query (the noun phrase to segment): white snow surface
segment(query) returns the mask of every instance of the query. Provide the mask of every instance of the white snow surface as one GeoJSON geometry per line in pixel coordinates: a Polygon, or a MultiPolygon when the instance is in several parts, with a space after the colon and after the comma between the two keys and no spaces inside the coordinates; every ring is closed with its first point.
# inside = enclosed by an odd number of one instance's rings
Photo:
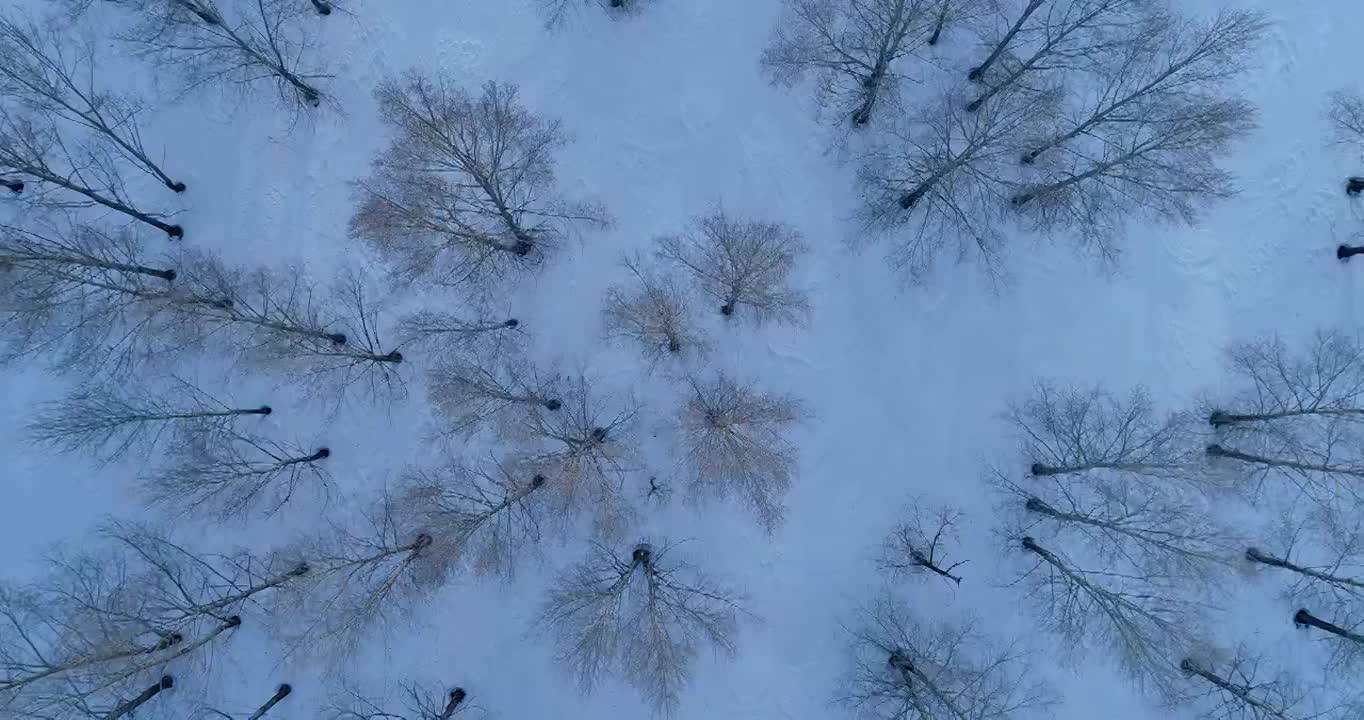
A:
{"type": "MultiPolygon", "coordinates": [[[[305,264],[321,282],[343,264],[372,262],[367,250],[346,237],[351,187],[386,138],[370,93],[379,80],[410,68],[445,69],[474,89],[487,79],[515,82],[528,108],[561,119],[572,140],[558,158],[559,185],[570,195],[602,200],[616,221],[609,230],[590,230],[505,304],[534,337],[537,363],[587,373],[617,397],[633,391],[644,407],[640,426],[659,475],[666,477],[668,434],[660,428],[681,398],[678,382],[643,370],[634,352],[601,341],[600,310],[606,286],[623,278],[615,259],[715,207],[797,226],[812,247],[794,281],[812,292],[813,317],[803,329],[728,326],[707,317],[716,350],[705,362],[805,399],[818,418],[798,433],[801,461],[783,526],[768,537],[738,508],[643,505],[644,475],[632,479],[643,509],[639,537],[685,539],[690,559],[744,589],[759,621],[744,622],[733,660],[700,654],[678,718],[828,719],[846,714],[829,700],[846,661],[844,622],[886,582],[874,566],[875,549],[912,495],[960,504],[967,510],[960,589],[925,581],[898,586],[920,617],[949,620],[973,612],[991,635],[1025,637],[1066,699],[1057,717],[1127,719],[1184,716],[1135,696],[1102,652],[1062,658],[1007,578],[1012,557],[993,536],[992,501],[980,479],[987,461],[1017,462],[1014,444],[996,414],[1040,377],[1125,388],[1143,382],[1169,408],[1217,385],[1226,343],[1277,331],[1292,342],[1325,327],[1357,328],[1363,267],[1336,261],[1331,250],[1360,226],[1340,183],[1363,168],[1354,152],[1330,147],[1323,109],[1327,92],[1359,82],[1355,52],[1364,5],[1353,0],[1221,0],[1266,11],[1275,23],[1244,92],[1260,109],[1260,128],[1225,165],[1241,178],[1242,193],[1207,213],[1197,227],[1130,227],[1119,267],[1106,273],[1059,244],[1016,243],[1007,259],[1013,281],[994,294],[972,265],[941,265],[922,287],[901,284],[875,246],[857,254],[846,249],[854,203],[852,168],[826,152],[829,130],[815,123],[809,88],[774,89],[761,74],[757,60],[780,9],[778,0],[658,0],[619,20],[587,6],[559,31],[546,31],[533,0],[348,0],[341,11],[316,20],[330,103],[300,119],[280,108],[267,88],[245,97],[203,91],[181,98],[163,90],[144,134],[190,189],[177,197],[148,184],[133,191],[151,207],[175,209],[187,246],[211,248],[236,263],[305,264]]],[[[530,621],[554,570],[581,557],[587,538],[548,547],[512,581],[460,579],[424,603],[409,621],[348,659],[348,671],[376,691],[408,679],[466,687],[473,702],[500,718],[643,718],[651,713],[632,689],[610,677],[588,697],[554,661],[550,643],[529,633],[530,621]]],[[[434,464],[443,451],[423,441],[422,357],[410,358],[410,396],[387,407],[356,398],[334,413],[268,377],[233,383],[224,395],[277,408],[269,422],[282,437],[332,447],[329,467],[341,491],[327,502],[295,505],[268,521],[224,526],[195,518],[178,529],[199,546],[268,548],[364,505],[407,464],[434,464]]],[[[136,492],[137,464],[97,468],[81,457],[57,455],[22,443],[22,426],[35,403],[60,396],[72,383],[35,366],[6,368],[0,380],[0,437],[5,438],[0,526],[0,577],[28,579],[53,543],[81,544],[105,517],[149,517],[136,492]]],[[[244,626],[216,658],[202,690],[226,709],[250,709],[283,681],[296,693],[276,710],[280,718],[310,717],[336,685],[322,662],[286,654],[264,631],[244,626]]],[[[1234,620],[1225,635],[1278,646],[1309,679],[1321,668],[1320,650],[1288,623],[1292,611],[1270,582],[1249,577],[1243,594],[1226,599],[1234,620]]],[[[150,66],[110,45],[104,72],[169,86],[150,66]]],[[[457,294],[432,291],[402,304],[457,304],[457,294]]],[[[87,23],[118,15],[115,7],[96,7],[87,23]]],[[[975,42],[959,34],[943,44],[975,42]]]]}

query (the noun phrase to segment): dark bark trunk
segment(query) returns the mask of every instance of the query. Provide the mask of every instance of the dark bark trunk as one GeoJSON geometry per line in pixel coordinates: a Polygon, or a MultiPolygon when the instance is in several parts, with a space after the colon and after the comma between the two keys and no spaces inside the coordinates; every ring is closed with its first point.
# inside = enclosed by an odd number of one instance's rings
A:
{"type": "Polygon", "coordinates": [[[1345,260],[1355,255],[1364,254],[1364,246],[1352,246],[1341,244],[1337,250],[1336,255],[1339,260],[1345,260]]]}
{"type": "Polygon", "coordinates": [[[506,328],[515,328],[519,326],[519,320],[514,318],[508,320],[504,322],[502,326],[506,328]]]}
{"type": "Polygon", "coordinates": [[[332,11],[332,6],[323,0],[311,0],[311,2],[318,14],[324,16],[330,15],[332,11]]]}
{"type": "Polygon", "coordinates": [[[943,0],[940,7],[938,16],[935,22],[933,31],[928,41],[928,45],[932,46],[936,45],[939,40],[947,18],[951,1],[949,0],[943,0]]]}
{"type": "Polygon", "coordinates": [[[275,693],[261,706],[249,716],[247,720],[259,720],[263,717],[277,704],[286,697],[291,694],[292,690],[291,686],[286,683],[280,685],[275,693]]]}
{"type": "Polygon", "coordinates": [[[0,180],[0,185],[2,185],[13,193],[18,194],[23,192],[25,185],[22,181],[16,180],[0,180]]]}
{"type": "Polygon", "coordinates": [[[1312,615],[1307,609],[1299,609],[1294,615],[1293,620],[1295,624],[1301,627],[1314,627],[1360,645],[1364,645],[1364,637],[1358,634],[1312,615]]]}
{"type": "Polygon", "coordinates": [[[1347,179],[1346,188],[1347,193],[1351,195],[1358,195],[1364,192],[1364,177],[1352,176],[1347,179]]]}
{"type": "Polygon", "coordinates": [[[927,557],[917,551],[912,551],[911,558],[915,564],[943,577],[953,581],[959,586],[961,582],[961,578],[940,567],[927,557]]]}
{"type": "Polygon", "coordinates": [[[1237,684],[1213,672],[1190,658],[1184,658],[1179,665],[1182,672],[1198,677],[1228,693],[1249,708],[1253,708],[1263,713],[1263,716],[1256,713],[1255,717],[1271,717],[1289,720],[1282,710],[1256,698],[1252,693],[1252,686],[1237,684]]]}
{"type": "Polygon", "coordinates": [[[129,715],[163,691],[174,687],[174,680],[172,675],[164,675],[158,682],[144,690],[136,697],[118,706],[105,716],[105,720],[115,720],[129,715]]]}
{"type": "Polygon", "coordinates": [[[466,691],[462,688],[456,687],[449,693],[447,703],[438,719],[441,720],[449,720],[464,701],[467,696],[466,691]]]}
{"type": "Polygon", "coordinates": [[[968,79],[973,82],[979,81],[990,67],[995,63],[1015,37],[1032,13],[1036,11],[1042,4],[1042,0],[1030,0],[1020,17],[996,46],[984,62],[972,69],[968,75],[968,79]]]}
{"type": "Polygon", "coordinates": [[[171,239],[183,239],[184,232],[181,226],[163,222],[158,219],[115,200],[107,197],[91,189],[78,185],[63,177],[41,171],[37,172],[30,170],[30,174],[34,174],[41,179],[86,197],[97,204],[102,205],[164,232],[171,239]]]}
{"type": "Polygon", "coordinates": [[[1246,550],[1246,558],[1250,561],[1286,570],[1337,586],[1345,586],[1359,590],[1364,590],[1364,579],[1359,579],[1333,575],[1329,573],[1298,565],[1284,558],[1269,555],[1257,548],[1251,547],[1246,550]]]}

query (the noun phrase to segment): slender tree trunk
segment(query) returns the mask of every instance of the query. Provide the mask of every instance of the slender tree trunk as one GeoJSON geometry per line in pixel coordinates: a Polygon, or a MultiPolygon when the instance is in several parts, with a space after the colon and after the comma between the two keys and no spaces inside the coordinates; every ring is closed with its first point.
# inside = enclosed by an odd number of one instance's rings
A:
{"type": "Polygon", "coordinates": [[[1338,247],[1336,255],[1338,260],[1345,260],[1355,255],[1364,254],[1364,246],[1352,246],[1343,244],[1338,247]]]}
{"type": "Polygon", "coordinates": [[[1216,428],[1231,424],[1250,422],[1272,421],[1285,418],[1305,416],[1364,416],[1364,409],[1343,408],[1341,409],[1317,409],[1288,411],[1275,413],[1255,414],[1235,414],[1218,411],[1213,412],[1209,418],[1209,423],[1216,428]]]}
{"type": "Polygon", "coordinates": [[[952,0],[942,0],[940,6],[938,15],[936,19],[933,31],[928,41],[928,45],[933,46],[938,42],[948,16],[952,0]]]}
{"type": "Polygon", "coordinates": [[[1314,616],[1307,609],[1299,609],[1294,615],[1293,620],[1296,625],[1305,627],[1309,626],[1314,627],[1360,645],[1364,645],[1364,637],[1351,631],[1314,616]]]}
{"type": "Polygon", "coordinates": [[[261,706],[249,716],[247,720],[259,720],[263,717],[277,704],[291,693],[292,689],[288,683],[278,686],[277,691],[261,706]]]}
{"type": "Polygon", "coordinates": [[[309,464],[329,457],[330,453],[329,448],[324,447],[319,449],[314,453],[308,456],[287,459],[279,462],[277,466],[282,468],[297,464],[309,464]]]}
{"type": "Polygon", "coordinates": [[[1044,0],[1028,0],[1028,3],[1020,17],[996,46],[984,62],[972,69],[968,75],[968,79],[974,82],[980,80],[988,69],[995,63],[1012,41],[1031,15],[1043,4],[1044,0]]]}
{"type": "Polygon", "coordinates": [[[1207,447],[1206,452],[1209,456],[1233,459],[1249,463],[1309,472],[1319,472],[1331,474],[1339,474],[1360,477],[1364,477],[1364,468],[1347,466],[1317,465],[1288,460],[1264,457],[1226,448],[1215,444],[1207,447]]]}
{"type": "Polygon", "coordinates": [[[916,550],[911,552],[911,558],[917,565],[943,577],[953,581],[959,586],[963,578],[952,574],[948,571],[939,567],[920,552],[916,550]]]}
{"type": "Polygon", "coordinates": [[[1265,713],[1267,717],[1281,718],[1283,720],[1290,720],[1283,711],[1256,698],[1251,694],[1251,690],[1248,686],[1236,684],[1208,670],[1190,658],[1184,658],[1180,664],[1180,669],[1185,672],[1198,677],[1232,695],[1247,706],[1255,708],[1265,713]]]}
{"type": "Polygon", "coordinates": [[[46,262],[92,268],[97,268],[132,274],[144,275],[158,278],[170,282],[174,281],[177,276],[175,269],[160,270],[143,266],[90,259],[83,259],[57,255],[27,254],[14,254],[8,255],[0,254],[0,262],[46,262]]]}
{"type": "Polygon", "coordinates": [[[90,189],[76,184],[68,179],[50,172],[45,169],[29,166],[21,169],[25,173],[82,195],[97,203],[162,231],[171,239],[183,239],[184,232],[182,226],[169,224],[90,189]]]}
{"type": "Polygon", "coordinates": [[[882,82],[887,69],[884,59],[879,59],[872,72],[863,82],[863,99],[859,106],[852,114],[852,121],[855,126],[860,127],[866,125],[869,121],[872,109],[878,97],[882,82]]]}
{"type": "Polygon", "coordinates": [[[1364,190],[1364,177],[1352,176],[1347,179],[1346,188],[1347,193],[1351,195],[1360,195],[1364,190]]]}
{"type": "Polygon", "coordinates": [[[174,687],[174,678],[170,675],[163,675],[159,682],[144,690],[136,697],[118,706],[105,716],[105,720],[117,720],[133,713],[140,707],[163,691],[174,687]]]}
{"type": "Polygon", "coordinates": [[[1100,462],[1067,466],[1052,466],[1040,463],[1035,463],[1030,466],[1030,473],[1035,476],[1048,476],[1077,473],[1095,469],[1106,469],[1140,473],[1152,470],[1169,469],[1165,466],[1139,463],[1119,463],[1100,462]]]}
{"type": "Polygon", "coordinates": [[[439,720],[449,720],[464,701],[467,696],[466,692],[463,688],[455,687],[449,694],[447,703],[439,716],[439,720]]]}
{"type": "Polygon", "coordinates": [[[1266,554],[1257,548],[1251,547],[1246,550],[1246,556],[1248,560],[1269,566],[1287,570],[1308,577],[1335,585],[1342,585],[1364,590],[1364,580],[1335,575],[1297,565],[1286,559],[1266,554]]]}
{"type": "Polygon", "coordinates": [[[310,0],[318,14],[324,16],[330,15],[332,11],[332,6],[324,0],[310,0]]]}
{"type": "Polygon", "coordinates": [[[20,180],[14,179],[0,179],[0,185],[6,188],[16,195],[22,193],[25,187],[25,183],[20,180]]]}

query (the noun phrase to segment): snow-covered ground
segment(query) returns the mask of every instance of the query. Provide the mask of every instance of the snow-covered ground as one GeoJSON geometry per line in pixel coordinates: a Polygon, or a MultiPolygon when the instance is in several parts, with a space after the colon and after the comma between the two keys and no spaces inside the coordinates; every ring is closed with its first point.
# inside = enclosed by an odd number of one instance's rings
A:
{"type": "MultiPolygon", "coordinates": [[[[599,331],[604,289],[623,278],[615,259],[715,207],[797,226],[812,247],[794,281],[812,292],[813,316],[804,329],[707,326],[718,348],[707,362],[805,399],[818,418],[798,433],[802,459],[783,527],[765,536],[744,513],[712,505],[698,512],[679,502],[644,512],[638,536],[693,539],[687,552],[710,572],[740,584],[760,621],[743,624],[734,660],[702,655],[679,711],[681,719],[841,717],[829,699],[845,661],[843,620],[883,584],[873,564],[876,547],[912,495],[966,507],[964,583],[954,592],[930,582],[903,588],[923,617],[950,619],[974,611],[992,634],[1027,637],[1065,697],[1062,719],[1169,717],[1133,694],[1097,652],[1075,667],[1062,662],[999,566],[1012,561],[991,536],[993,510],[980,478],[986,461],[1012,459],[1012,442],[995,415],[1039,377],[1127,386],[1141,381],[1169,404],[1216,385],[1226,343],[1271,332],[1297,339],[1320,327],[1357,328],[1361,267],[1336,262],[1331,250],[1360,226],[1340,186],[1345,175],[1363,169],[1353,151],[1327,147],[1325,93],[1359,81],[1350,59],[1364,23],[1364,5],[1346,0],[1223,0],[1264,10],[1275,23],[1245,93],[1260,109],[1260,127],[1227,163],[1244,191],[1209,212],[1197,227],[1131,227],[1118,269],[1107,275],[1061,246],[1018,244],[1006,259],[1013,282],[994,295],[971,266],[942,265],[922,287],[903,287],[875,247],[856,255],[846,248],[854,205],[852,169],[825,152],[828,130],[814,123],[809,88],[773,89],[760,72],[758,58],[780,9],[778,0],[659,0],[620,20],[588,7],[557,32],[544,29],[533,0],[354,0],[318,24],[330,103],[300,119],[276,107],[268,92],[245,99],[202,93],[162,102],[145,135],[191,188],[182,197],[147,189],[156,206],[177,208],[188,246],[211,248],[235,263],[306,264],[319,278],[348,263],[367,263],[368,251],[347,239],[351,187],[386,138],[370,94],[378,81],[412,67],[444,69],[472,88],[489,79],[518,83],[527,107],[561,119],[572,141],[559,156],[559,181],[568,194],[601,200],[616,220],[608,231],[591,230],[505,305],[534,337],[537,361],[589,373],[615,394],[633,391],[644,407],[642,430],[655,457],[664,458],[667,434],[653,430],[677,406],[679,386],[662,374],[646,375],[631,350],[605,347],[599,331]]],[[[503,718],[637,718],[650,713],[633,690],[611,679],[585,698],[553,659],[550,643],[528,634],[529,623],[554,569],[581,556],[586,538],[577,538],[508,582],[459,580],[422,605],[386,644],[376,639],[354,657],[354,672],[373,688],[410,679],[463,685],[477,704],[503,718]]],[[[53,542],[79,543],[104,516],[141,517],[134,463],[96,469],[77,456],[58,456],[21,443],[25,413],[69,384],[36,366],[7,369],[0,381],[0,437],[5,438],[0,534],[5,579],[28,577],[53,542]]],[[[407,464],[433,463],[441,451],[422,442],[421,358],[413,357],[410,397],[386,407],[357,400],[334,412],[300,399],[283,409],[269,377],[230,388],[245,403],[270,394],[280,434],[331,446],[338,496],[246,526],[181,523],[201,541],[267,547],[369,500],[407,464]]],[[[296,687],[279,716],[308,717],[330,687],[326,669],[309,657],[288,657],[258,630],[238,634],[212,668],[228,705],[248,709],[282,680],[296,687]]],[[[1238,630],[1279,643],[1311,673],[1321,664],[1269,587],[1248,581],[1238,630]]],[[[105,70],[154,78],[139,60],[116,56],[105,70]]],[[[433,291],[422,302],[437,306],[448,297],[433,291]]],[[[98,6],[91,21],[118,10],[98,6]]]]}

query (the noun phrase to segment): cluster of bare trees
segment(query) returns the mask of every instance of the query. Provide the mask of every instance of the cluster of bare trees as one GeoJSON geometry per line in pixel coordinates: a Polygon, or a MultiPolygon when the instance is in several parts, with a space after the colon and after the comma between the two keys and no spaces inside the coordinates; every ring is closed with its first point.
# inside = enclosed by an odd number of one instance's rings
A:
{"type": "Polygon", "coordinates": [[[1244,73],[1267,23],[1258,13],[1226,10],[1200,21],[1184,17],[1160,4],[1127,0],[1013,0],[987,3],[968,0],[790,0],[762,61],[775,82],[790,85],[808,74],[815,77],[818,105],[838,122],[857,129],[872,124],[885,128],[860,143],[857,157],[863,201],[859,235],[893,236],[892,261],[912,278],[920,277],[944,254],[976,258],[991,276],[1001,272],[1002,230],[1019,226],[1049,233],[1065,232],[1102,257],[1112,257],[1124,224],[1134,217],[1192,223],[1201,207],[1235,192],[1233,179],[1216,165],[1233,143],[1254,129],[1255,108],[1228,91],[1228,84],[1244,73]],[[928,46],[940,42],[944,28],[979,37],[984,57],[958,80],[928,46]],[[910,80],[935,89],[902,97],[910,80]]]}
{"type": "MultiPolygon", "coordinates": [[[[1099,388],[1038,385],[1030,399],[1010,407],[1005,417],[1016,428],[1025,472],[993,469],[991,478],[1006,518],[1001,532],[1021,559],[1016,582],[1033,602],[1040,620],[1078,660],[1094,647],[1104,647],[1139,685],[1166,702],[1188,703],[1209,718],[1347,717],[1361,699],[1327,681],[1312,683],[1276,663],[1266,647],[1216,631],[1221,607],[1215,602],[1248,567],[1283,581],[1285,597],[1294,605],[1283,617],[1330,646],[1331,667],[1349,672],[1364,647],[1364,582],[1358,574],[1364,560],[1356,483],[1364,474],[1353,454],[1361,445],[1359,399],[1364,392],[1364,344],[1338,333],[1324,331],[1296,351],[1277,338],[1235,344],[1228,350],[1229,390],[1189,411],[1161,414],[1142,388],[1120,397],[1099,388]],[[1218,509],[1239,500],[1270,508],[1280,520],[1275,531],[1226,526],[1218,509]]],[[[931,558],[933,545],[921,527],[901,544],[920,548],[919,556],[931,558]]],[[[934,568],[896,551],[894,568],[934,568]]]]}

